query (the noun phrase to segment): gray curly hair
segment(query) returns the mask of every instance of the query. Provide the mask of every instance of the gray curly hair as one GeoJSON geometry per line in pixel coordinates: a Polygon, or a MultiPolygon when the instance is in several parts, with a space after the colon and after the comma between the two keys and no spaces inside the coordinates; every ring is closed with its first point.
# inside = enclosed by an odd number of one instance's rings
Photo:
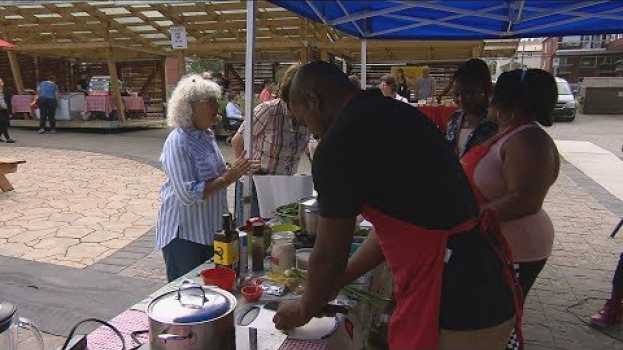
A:
{"type": "Polygon", "coordinates": [[[167,114],[168,126],[175,128],[189,128],[193,126],[192,119],[192,103],[202,100],[209,100],[217,103],[221,96],[221,87],[216,83],[210,80],[204,78],[199,74],[190,74],[181,78],[173,91],[168,103],[167,114]]]}

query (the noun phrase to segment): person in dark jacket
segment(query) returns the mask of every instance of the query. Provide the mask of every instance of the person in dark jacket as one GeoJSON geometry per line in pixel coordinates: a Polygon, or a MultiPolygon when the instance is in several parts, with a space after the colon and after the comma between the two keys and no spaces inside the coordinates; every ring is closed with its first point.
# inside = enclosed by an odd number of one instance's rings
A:
{"type": "Polygon", "coordinates": [[[493,91],[489,68],[485,62],[479,59],[470,59],[461,65],[452,78],[451,83],[454,98],[459,108],[451,117],[448,123],[446,138],[456,153],[460,158],[471,148],[494,135],[497,131],[497,125],[487,118],[490,97],[493,91]]]}
{"type": "Polygon", "coordinates": [[[0,77],[0,142],[12,143],[16,142],[9,135],[8,131],[11,112],[11,99],[12,95],[8,89],[5,85],[3,80],[0,77]]]}

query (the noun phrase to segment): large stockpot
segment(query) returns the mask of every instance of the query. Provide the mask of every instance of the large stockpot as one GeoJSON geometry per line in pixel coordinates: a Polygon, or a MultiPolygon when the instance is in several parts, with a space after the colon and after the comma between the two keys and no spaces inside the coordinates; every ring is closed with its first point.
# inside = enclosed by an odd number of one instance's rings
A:
{"type": "Polygon", "coordinates": [[[236,299],[230,292],[214,287],[204,287],[190,282],[184,282],[177,290],[166,293],[152,300],[146,310],[149,318],[150,344],[152,350],[224,350],[233,349],[235,340],[234,310],[236,306],[236,299]]]}
{"type": "Polygon", "coordinates": [[[318,210],[318,205],[317,201],[315,197],[308,197],[302,199],[299,203],[299,222],[304,232],[305,232],[313,236],[317,234],[317,227],[319,219],[318,210]]]}

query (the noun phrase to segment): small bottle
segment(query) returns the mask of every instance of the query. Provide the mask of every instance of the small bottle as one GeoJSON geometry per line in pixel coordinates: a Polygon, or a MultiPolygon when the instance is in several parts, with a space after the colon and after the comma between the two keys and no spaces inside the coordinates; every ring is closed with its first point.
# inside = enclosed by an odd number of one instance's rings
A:
{"type": "Polygon", "coordinates": [[[264,234],[265,228],[263,222],[254,222],[252,228],[252,239],[251,237],[252,245],[252,272],[264,272],[264,262],[266,249],[265,246],[265,241],[264,234]]]}
{"type": "Polygon", "coordinates": [[[239,235],[239,270],[238,274],[242,280],[246,276],[249,270],[248,264],[249,262],[249,254],[248,250],[249,246],[249,242],[247,232],[242,231],[238,233],[239,235]]]}
{"type": "Polygon", "coordinates": [[[214,243],[214,262],[217,267],[224,267],[234,269],[237,262],[237,242],[233,242],[235,238],[231,231],[231,218],[230,214],[223,214],[223,229],[215,234],[214,243]]]}

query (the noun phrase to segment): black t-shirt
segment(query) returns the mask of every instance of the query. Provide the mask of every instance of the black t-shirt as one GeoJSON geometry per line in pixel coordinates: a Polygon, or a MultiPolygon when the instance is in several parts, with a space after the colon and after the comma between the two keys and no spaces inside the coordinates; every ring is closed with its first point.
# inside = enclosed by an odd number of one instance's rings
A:
{"type": "MultiPolygon", "coordinates": [[[[478,215],[479,209],[457,157],[437,127],[416,108],[396,100],[362,91],[352,99],[342,111],[317,148],[313,163],[314,184],[318,192],[320,215],[324,217],[341,218],[352,217],[360,213],[364,204],[394,218],[428,229],[449,229],[478,215]]],[[[513,315],[509,290],[503,284],[500,271],[500,264],[478,231],[471,232],[451,237],[447,247],[453,251],[451,260],[445,265],[441,312],[441,327],[447,329],[478,329],[498,324],[513,315]]]]}

